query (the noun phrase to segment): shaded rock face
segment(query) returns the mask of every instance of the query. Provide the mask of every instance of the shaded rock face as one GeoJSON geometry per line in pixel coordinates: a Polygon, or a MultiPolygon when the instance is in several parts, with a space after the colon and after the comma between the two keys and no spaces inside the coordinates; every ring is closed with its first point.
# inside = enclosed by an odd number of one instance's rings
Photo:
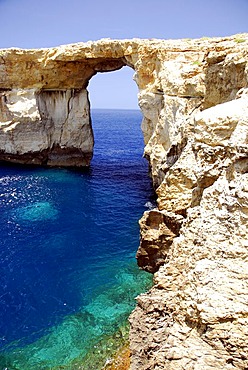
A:
{"type": "Polygon", "coordinates": [[[145,212],[140,221],[140,246],[137,253],[137,260],[139,266],[148,271],[153,273],[157,271],[160,265],[164,264],[167,258],[168,252],[172,243],[174,238],[179,235],[180,228],[184,217],[171,213],[164,211],[166,210],[160,211],[155,209],[150,211],[145,212]]]}
{"type": "Polygon", "coordinates": [[[48,165],[59,166],[88,166],[92,157],[93,137],[90,122],[89,104],[86,90],[43,90],[27,89],[23,90],[17,89],[13,89],[0,92],[1,105],[0,118],[0,159],[13,162],[48,165]]]}
{"type": "Polygon", "coordinates": [[[141,230],[141,241],[137,256],[138,266],[155,273],[152,291],[137,297],[137,307],[130,317],[131,370],[194,369],[248,369],[248,363],[248,252],[248,78],[248,34],[225,38],[190,40],[108,40],[63,46],[51,49],[31,50],[9,49],[0,51],[0,159],[25,163],[35,163],[52,165],[81,166],[89,165],[93,148],[93,136],[91,127],[87,86],[89,80],[95,73],[116,70],[126,65],[134,69],[134,78],[139,88],[139,104],[143,114],[142,128],[145,144],[144,154],[150,163],[151,174],[156,191],[158,208],[146,212],[140,222],[141,230]]]}

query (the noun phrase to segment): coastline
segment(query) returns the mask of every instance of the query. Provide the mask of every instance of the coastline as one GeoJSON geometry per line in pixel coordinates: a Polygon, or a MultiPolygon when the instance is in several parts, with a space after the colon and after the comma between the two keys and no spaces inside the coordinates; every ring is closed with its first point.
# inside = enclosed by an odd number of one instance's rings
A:
{"type": "Polygon", "coordinates": [[[248,129],[248,34],[220,38],[187,40],[104,40],[82,44],[67,45],[56,48],[33,51],[17,49],[4,50],[0,52],[3,61],[0,65],[1,111],[0,156],[21,155],[49,150],[45,162],[49,165],[81,165],[85,155],[93,151],[93,140],[88,95],[85,87],[94,73],[116,70],[126,65],[134,69],[136,82],[139,88],[139,105],[143,115],[142,129],[145,143],[145,157],[149,160],[153,184],[158,197],[157,201],[158,209],[143,220],[141,246],[138,253],[139,265],[146,270],[155,272],[153,289],[137,298],[137,306],[130,319],[131,370],[137,370],[170,367],[175,369],[188,368],[243,369],[248,366],[247,327],[247,226],[248,178],[248,149],[247,145],[248,129]],[[68,156],[71,147],[81,155],[81,162],[68,156]],[[55,103],[60,107],[67,107],[62,118],[53,108],[55,103]],[[65,155],[60,158],[60,153],[53,148],[63,148],[65,155]],[[83,113],[78,117],[79,107],[83,107],[83,113]],[[26,70],[27,63],[33,67],[26,70]],[[55,79],[54,71],[58,72],[55,79]]]}

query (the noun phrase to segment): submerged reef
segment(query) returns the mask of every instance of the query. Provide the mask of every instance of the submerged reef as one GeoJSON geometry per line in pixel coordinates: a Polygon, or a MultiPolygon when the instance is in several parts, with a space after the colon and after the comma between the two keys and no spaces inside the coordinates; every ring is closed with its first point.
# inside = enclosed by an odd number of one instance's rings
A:
{"type": "Polygon", "coordinates": [[[248,240],[247,235],[248,209],[248,34],[242,34],[224,38],[172,40],[105,40],[67,45],[49,49],[25,50],[13,48],[0,51],[0,160],[13,162],[59,166],[89,166],[94,145],[87,88],[90,78],[97,73],[116,70],[126,66],[133,68],[135,80],[139,89],[139,105],[143,115],[142,129],[145,143],[144,155],[149,160],[153,184],[157,194],[157,208],[146,212],[141,221],[141,243],[137,255],[139,267],[154,273],[154,285],[149,292],[138,297],[136,308],[130,318],[131,327],[130,332],[131,370],[165,369],[248,369],[248,240]]]}

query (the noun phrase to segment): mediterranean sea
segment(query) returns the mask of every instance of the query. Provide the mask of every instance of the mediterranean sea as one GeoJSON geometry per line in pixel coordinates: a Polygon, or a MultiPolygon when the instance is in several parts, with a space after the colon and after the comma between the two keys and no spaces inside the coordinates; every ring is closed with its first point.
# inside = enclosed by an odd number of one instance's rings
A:
{"type": "Polygon", "coordinates": [[[150,287],[152,276],[138,269],[135,256],[139,243],[139,228],[138,221],[145,210],[152,206],[154,196],[148,170],[148,162],[142,158],[144,144],[140,127],[142,118],[139,110],[92,110],[92,118],[95,141],[94,156],[90,168],[85,170],[41,168],[0,164],[0,264],[1,268],[0,281],[0,370],[81,369],[101,369],[110,346],[118,346],[118,340],[125,336],[128,316],[135,307],[135,297],[150,287]],[[100,356],[97,361],[96,351],[100,356]]]}

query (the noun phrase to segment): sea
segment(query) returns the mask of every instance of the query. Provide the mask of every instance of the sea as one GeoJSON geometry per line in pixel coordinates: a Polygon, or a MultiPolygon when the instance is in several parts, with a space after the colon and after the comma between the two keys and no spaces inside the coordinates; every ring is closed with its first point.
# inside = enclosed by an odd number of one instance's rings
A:
{"type": "Polygon", "coordinates": [[[150,288],[152,281],[152,276],[138,268],[135,256],[139,243],[139,221],[144,211],[154,206],[154,195],[147,161],[143,157],[144,144],[141,129],[142,116],[140,110],[92,110],[91,115],[95,140],[94,155],[91,165],[88,169],[47,168],[5,164],[0,164],[0,354],[0,370],[101,369],[116,348],[128,338],[128,317],[136,305],[135,297],[150,288]]]}

